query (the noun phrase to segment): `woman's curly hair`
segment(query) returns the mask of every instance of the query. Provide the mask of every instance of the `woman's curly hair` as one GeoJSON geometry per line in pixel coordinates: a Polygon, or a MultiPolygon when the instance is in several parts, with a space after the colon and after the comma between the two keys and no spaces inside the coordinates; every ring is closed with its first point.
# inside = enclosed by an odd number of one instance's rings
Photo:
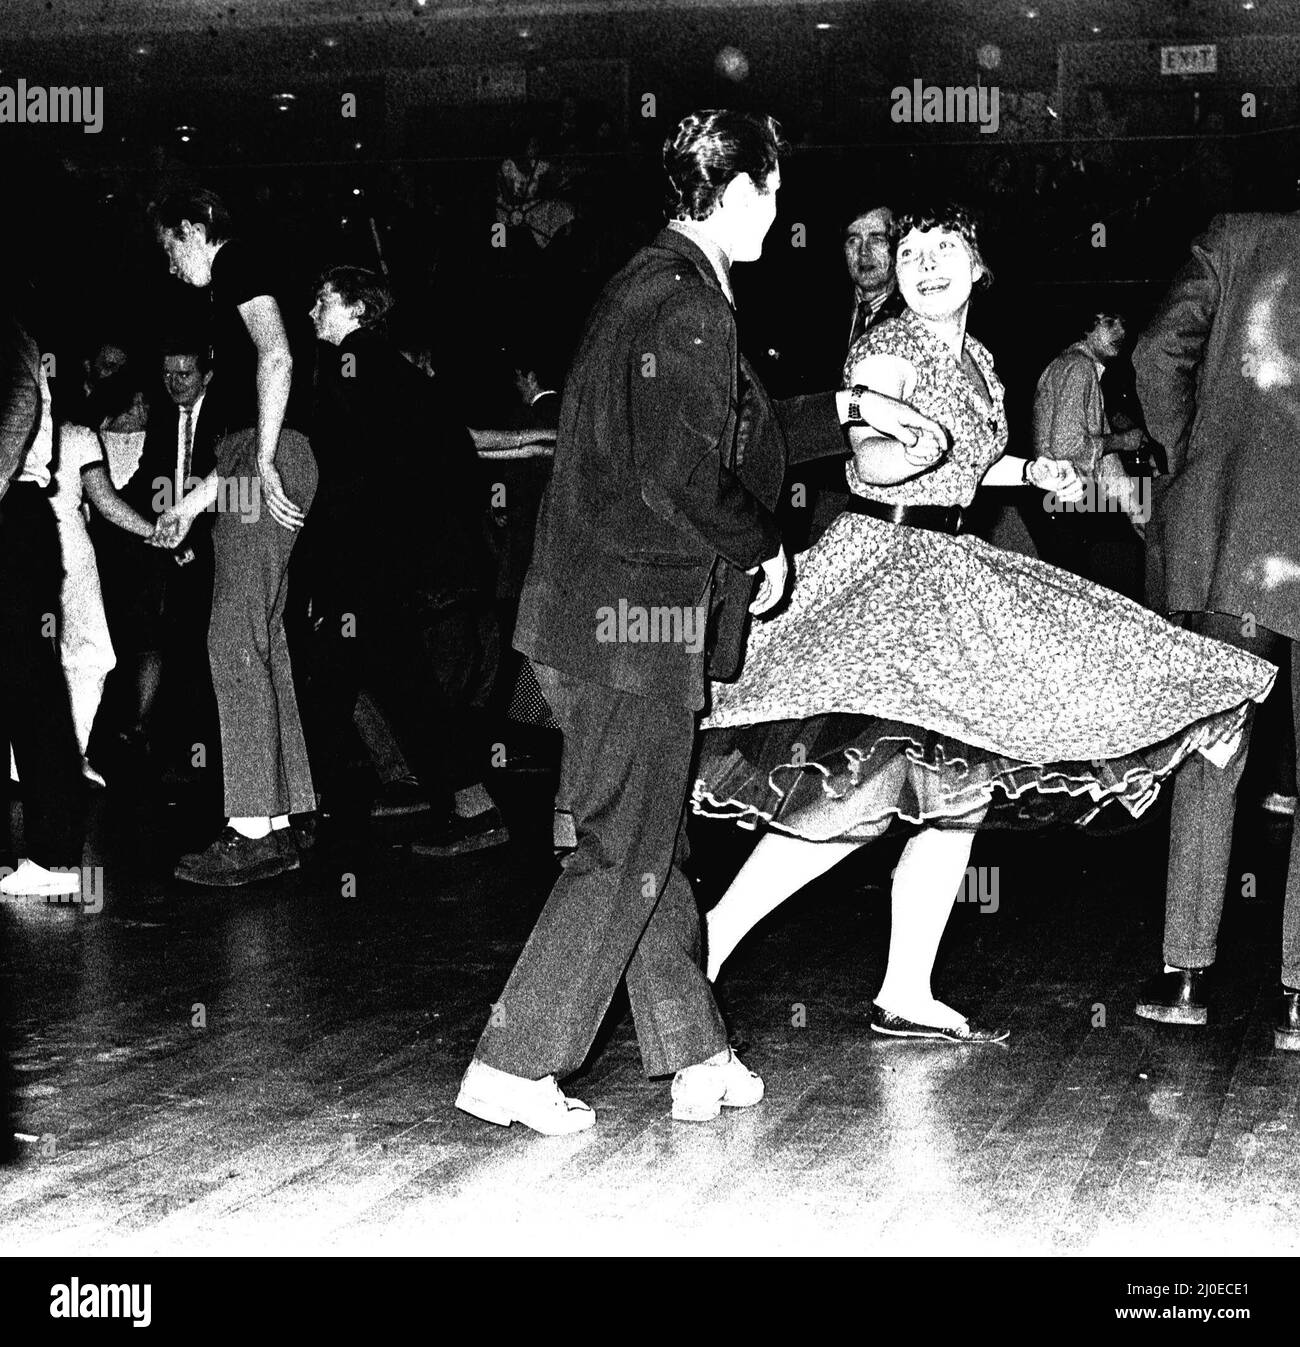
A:
{"type": "Polygon", "coordinates": [[[904,210],[896,216],[891,233],[891,240],[895,255],[900,241],[911,230],[926,231],[937,228],[956,233],[963,239],[973,259],[982,269],[982,275],[974,282],[974,290],[986,289],[992,284],[993,275],[980,250],[978,239],[978,225],[974,213],[967,207],[954,201],[944,201],[914,206],[904,210]]]}

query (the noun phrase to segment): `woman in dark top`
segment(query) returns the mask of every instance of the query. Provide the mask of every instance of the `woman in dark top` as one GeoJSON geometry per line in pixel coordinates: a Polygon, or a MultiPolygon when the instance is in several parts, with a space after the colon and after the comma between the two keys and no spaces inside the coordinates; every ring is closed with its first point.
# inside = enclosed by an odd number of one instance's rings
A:
{"type": "Polygon", "coordinates": [[[217,448],[217,465],[159,519],[158,545],[175,546],[202,510],[214,510],[214,590],[208,645],[220,720],[227,827],[205,851],[182,857],[175,874],[194,882],[232,887],[297,868],[300,860],[288,829],[288,814],[313,810],[315,799],[293,683],[283,622],[289,557],[317,487],[317,467],[305,430],[311,397],[295,394],[294,364],[266,260],[250,245],[233,237],[230,217],[219,197],[201,189],[165,198],[153,207],[154,225],[173,274],[189,285],[208,288],[212,304],[215,376],[208,394],[225,433],[217,448]]]}

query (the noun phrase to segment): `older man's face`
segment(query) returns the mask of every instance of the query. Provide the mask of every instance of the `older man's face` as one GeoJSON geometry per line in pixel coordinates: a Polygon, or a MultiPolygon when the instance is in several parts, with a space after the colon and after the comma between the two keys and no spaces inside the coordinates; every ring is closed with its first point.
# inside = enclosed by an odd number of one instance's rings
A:
{"type": "Polygon", "coordinates": [[[889,231],[893,216],[887,208],[881,207],[867,212],[850,223],[845,231],[844,252],[848,271],[860,296],[864,298],[878,293],[888,287],[893,278],[893,264],[889,242],[889,231]]]}

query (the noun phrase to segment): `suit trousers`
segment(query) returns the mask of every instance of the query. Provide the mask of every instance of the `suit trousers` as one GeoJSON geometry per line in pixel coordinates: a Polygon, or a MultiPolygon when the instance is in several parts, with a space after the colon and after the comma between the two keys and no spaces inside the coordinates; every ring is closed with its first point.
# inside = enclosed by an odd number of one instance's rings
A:
{"type": "MultiPolygon", "coordinates": [[[[223,490],[213,526],[214,578],[208,649],[221,733],[225,813],[232,817],[262,817],[314,810],[314,790],[298,708],[283,620],[288,590],[288,565],[298,534],[275,521],[260,493],[254,431],[239,431],[218,445],[218,464],[223,490]],[[241,501],[251,508],[232,508],[241,501]]],[[[317,465],[306,437],[290,429],[281,434],[274,463],[288,498],[307,512],[317,485],[317,465]]]]}
{"type": "MultiPolygon", "coordinates": [[[[1174,783],[1164,936],[1164,960],[1178,968],[1204,968],[1216,961],[1218,933],[1227,886],[1237,790],[1244,770],[1253,717],[1247,722],[1240,748],[1222,771],[1198,753],[1180,768],[1174,783]]],[[[1242,635],[1243,618],[1219,613],[1175,613],[1180,624],[1265,658],[1278,658],[1285,636],[1257,627],[1253,635],[1242,635]]],[[[1288,986],[1300,988],[1300,830],[1293,830],[1282,920],[1281,978],[1288,986]]],[[[1292,642],[1291,702],[1294,722],[1300,735],[1300,642],[1292,642]]],[[[1283,688],[1273,695],[1286,695],[1283,688]]]]}
{"type": "MultiPolygon", "coordinates": [[[[68,691],[57,653],[56,628],[63,569],[56,520],[48,495],[34,483],[12,482],[0,503],[0,746],[11,744],[24,795],[24,855],[43,867],[81,866],[83,833],[83,786],[78,749],[68,691]]],[[[0,797],[0,850],[7,851],[10,845],[8,800],[0,797]]],[[[4,796],[8,795],[8,751],[2,751],[4,796]]]]}
{"type": "Polygon", "coordinates": [[[685,811],[694,753],[696,712],[687,706],[665,703],[586,682],[535,663],[536,677],[564,733],[560,793],[575,816],[578,849],[569,855],[476,1049],[477,1059],[498,1069],[532,1079],[573,1074],[585,1060],[621,979],[625,979],[646,1076],[663,1076],[716,1055],[727,1046],[727,1033],[702,967],[699,914],[692,888],[681,867],[685,857],[685,811]]]}

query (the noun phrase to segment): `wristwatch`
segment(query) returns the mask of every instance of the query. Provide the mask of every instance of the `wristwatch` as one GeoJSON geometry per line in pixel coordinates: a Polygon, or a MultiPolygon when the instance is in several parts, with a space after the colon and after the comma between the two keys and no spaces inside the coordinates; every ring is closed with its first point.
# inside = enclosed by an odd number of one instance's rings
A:
{"type": "Polygon", "coordinates": [[[1022,485],[1034,485],[1029,474],[1031,465],[1035,462],[1035,459],[1027,457],[1024,463],[1024,467],[1022,471],[1022,485]]]}
{"type": "Polygon", "coordinates": [[[864,395],[868,394],[871,390],[864,386],[854,385],[850,391],[850,400],[848,404],[848,418],[850,423],[859,424],[865,424],[865,418],[861,415],[860,403],[864,395]]]}

